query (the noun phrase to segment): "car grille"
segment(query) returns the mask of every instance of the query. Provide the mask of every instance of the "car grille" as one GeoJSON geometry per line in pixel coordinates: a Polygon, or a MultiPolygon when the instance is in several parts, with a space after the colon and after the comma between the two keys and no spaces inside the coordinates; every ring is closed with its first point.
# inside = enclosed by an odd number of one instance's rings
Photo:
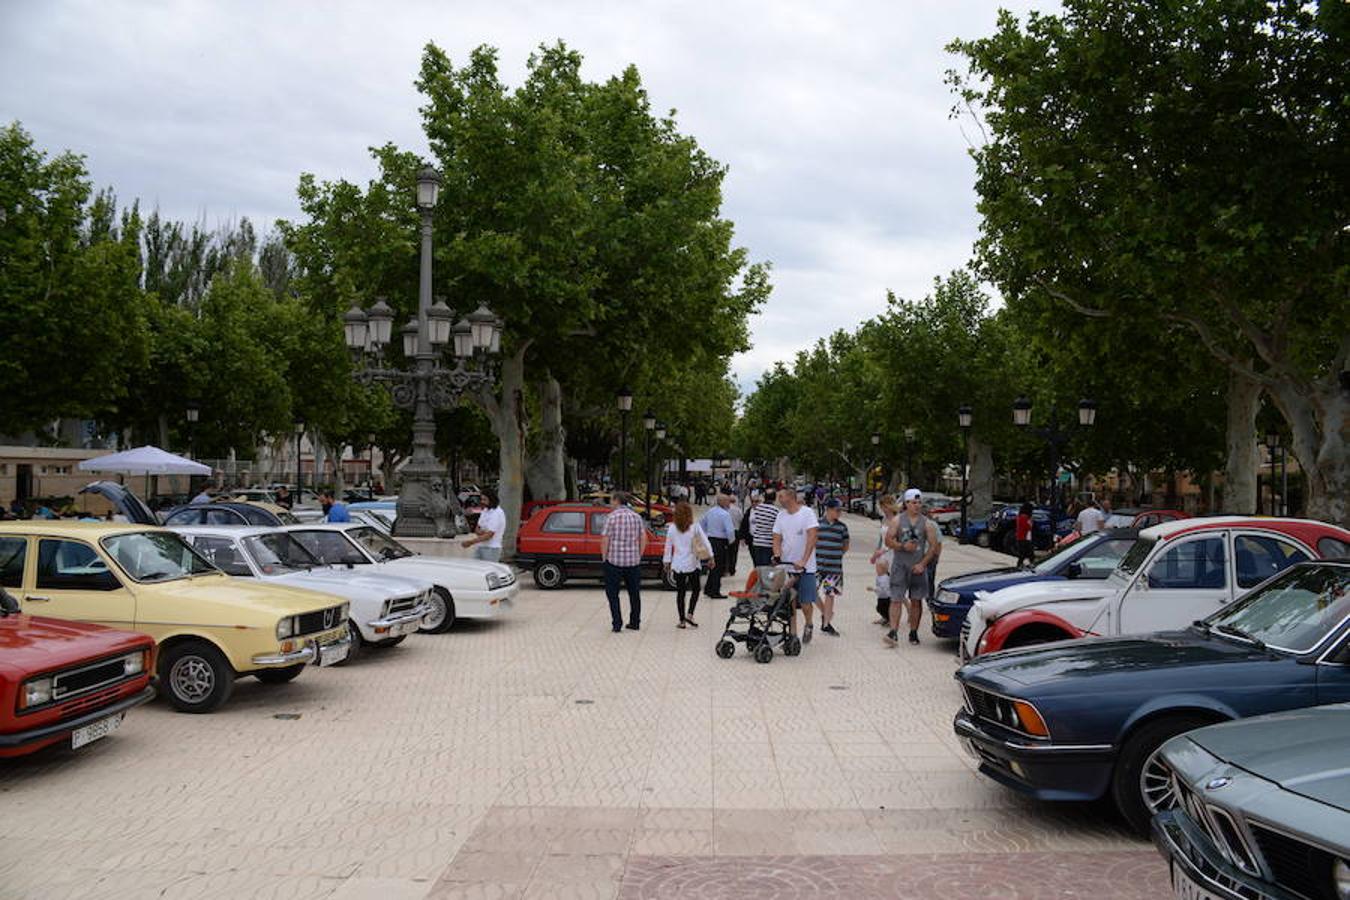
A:
{"type": "Polygon", "coordinates": [[[111,660],[105,660],[89,665],[60,672],[53,677],[52,694],[55,701],[60,701],[68,697],[123,680],[125,676],[123,654],[111,660]]]}
{"type": "Polygon", "coordinates": [[[1227,860],[1250,875],[1260,877],[1261,871],[1254,853],[1233,817],[1223,809],[1207,804],[1174,773],[1172,777],[1172,785],[1176,803],[1204,833],[1227,860]]]}
{"type": "MultiPolygon", "coordinates": [[[[115,685],[87,694],[63,704],[59,708],[59,715],[61,720],[69,719],[97,709],[115,701],[124,686],[120,685],[115,685]]],[[[125,680],[141,676],[141,672],[125,680]]]]}
{"type": "Polygon", "coordinates": [[[391,614],[404,612],[412,610],[418,605],[420,594],[415,594],[404,597],[392,598],[389,609],[391,614]]]}
{"type": "Polygon", "coordinates": [[[296,635],[303,635],[330,630],[344,623],[341,605],[325,609],[298,615],[296,635]]]}
{"type": "Polygon", "coordinates": [[[1332,871],[1334,863],[1333,855],[1325,850],[1255,823],[1251,823],[1251,830],[1274,879],[1279,886],[1312,900],[1335,900],[1332,871]]]}

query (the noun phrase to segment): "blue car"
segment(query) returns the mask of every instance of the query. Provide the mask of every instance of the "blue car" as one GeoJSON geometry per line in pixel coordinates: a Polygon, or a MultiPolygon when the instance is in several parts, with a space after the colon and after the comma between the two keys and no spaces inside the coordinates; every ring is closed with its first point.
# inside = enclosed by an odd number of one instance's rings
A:
{"type": "Polygon", "coordinates": [[[1092,638],[982,656],[956,672],[966,702],[954,721],[955,732],[978,761],[982,773],[1005,786],[1043,800],[1095,800],[1109,795],[1131,826],[1146,835],[1151,816],[1175,805],[1173,774],[1160,759],[1159,748],[1172,737],[1204,725],[1280,711],[1350,701],[1350,561],[1301,562],[1257,586],[1245,596],[1185,630],[1111,639],[1092,638]]]}
{"type": "Polygon", "coordinates": [[[936,596],[928,599],[932,633],[939,638],[958,638],[967,614],[978,591],[993,591],[1016,584],[1073,579],[1094,580],[1105,579],[1137,538],[1138,532],[1132,529],[1117,529],[1088,535],[1062,548],[1029,569],[1010,567],[991,569],[949,578],[939,583],[936,596]]]}

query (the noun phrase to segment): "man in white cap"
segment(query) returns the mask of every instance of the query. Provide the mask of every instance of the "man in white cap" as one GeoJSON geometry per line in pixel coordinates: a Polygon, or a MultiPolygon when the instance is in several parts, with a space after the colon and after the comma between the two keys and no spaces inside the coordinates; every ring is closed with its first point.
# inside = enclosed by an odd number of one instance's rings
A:
{"type": "Polygon", "coordinates": [[[930,593],[927,569],[939,551],[940,538],[936,525],[922,514],[923,501],[919,490],[911,487],[903,494],[904,506],[885,538],[885,545],[893,551],[890,584],[889,630],[885,638],[887,645],[894,647],[898,642],[898,630],[903,606],[909,602],[909,643],[918,645],[918,628],[924,603],[930,593]]]}

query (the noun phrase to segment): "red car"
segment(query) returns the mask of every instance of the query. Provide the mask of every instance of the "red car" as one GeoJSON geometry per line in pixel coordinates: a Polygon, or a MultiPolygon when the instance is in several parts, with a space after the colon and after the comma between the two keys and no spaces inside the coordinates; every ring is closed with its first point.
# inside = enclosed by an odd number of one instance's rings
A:
{"type": "MultiPolygon", "coordinates": [[[[570,578],[598,579],[602,577],[600,546],[602,528],[611,508],[587,503],[567,502],[540,508],[521,526],[517,536],[517,549],[514,562],[519,568],[531,570],[535,584],[542,589],[558,589],[570,578]]],[[[649,527],[650,538],[642,556],[641,566],[643,577],[661,581],[667,587],[673,587],[673,582],[663,572],[664,532],[649,527]]]]}
{"type": "Polygon", "coordinates": [[[155,643],[149,636],[87,623],[21,614],[17,601],[0,588],[0,758],[20,756],[66,740],[74,750],[108,735],[119,727],[127,711],[152,699],[156,689],[150,684],[155,667],[155,643]]]}

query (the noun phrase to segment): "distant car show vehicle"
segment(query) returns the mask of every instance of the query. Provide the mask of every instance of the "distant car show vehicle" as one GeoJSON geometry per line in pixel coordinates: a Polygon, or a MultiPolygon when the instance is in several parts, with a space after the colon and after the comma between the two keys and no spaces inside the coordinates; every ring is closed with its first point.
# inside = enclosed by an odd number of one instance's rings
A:
{"type": "MultiPolygon", "coordinates": [[[[154,698],[155,690],[151,683],[155,662],[155,643],[147,635],[86,623],[21,613],[18,601],[0,586],[0,728],[0,758],[21,756],[61,742],[75,750],[115,733],[130,710],[154,698]]],[[[24,545],[12,538],[0,538],[0,584],[22,589],[24,545]]]]}
{"type": "Polygon", "coordinates": [[[1168,863],[1176,896],[1248,900],[1252,898],[1350,898],[1350,771],[1345,762],[1350,740],[1350,703],[1269,715],[1202,728],[1172,739],[1159,751],[1160,766],[1171,775],[1172,805],[1153,818],[1153,840],[1168,863]]]}
{"type": "Polygon", "coordinates": [[[425,633],[438,633],[450,630],[459,619],[491,619],[500,617],[512,608],[520,589],[515,573],[509,566],[500,563],[461,558],[448,558],[419,555],[377,528],[359,523],[315,523],[288,527],[284,530],[295,537],[306,550],[326,565],[351,568],[364,567],[363,574],[403,576],[433,583],[433,589],[428,601],[429,609],[419,630],[425,633]]]}
{"type": "Polygon", "coordinates": [[[269,528],[230,528],[194,526],[174,529],[221,571],[236,577],[264,579],[279,584],[341,596],[349,602],[349,632],[353,644],[347,662],[358,656],[364,647],[393,647],[421,628],[425,617],[431,612],[432,582],[390,574],[358,574],[325,564],[306,550],[290,533],[269,528]]]}
{"type": "Polygon", "coordinates": [[[189,504],[172,509],[164,515],[164,524],[169,528],[195,525],[234,526],[276,526],[295,524],[299,521],[294,514],[279,506],[255,502],[215,501],[208,503],[189,504]]]}
{"type": "Polygon", "coordinates": [[[1270,576],[1303,560],[1344,557],[1350,547],[1350,531],[1310,520],[1243,517],[1177,519],[1145,530],[1106,579],[1024,583],[995,591],[979,591],[963,627],[959,651],[965,659],[1002,649],[1073,638],[1138,633],[1181,627],[1206,616],[1270,576]]]}
{"type": "Polygon", "coordinates": [[[157,642],[159,688],[175,708],[185,712],[210,712],[230,697],[236,678],[250,674],[271,685],[291,680],[310,663],[326,666],[345,660],[349,648],[347,603],[340,597],[227,577],[170,530],[143,526],[76,522],[0,521],[0,543],[18,581],[12,590],[25,612],[145,632],[157,642]]]}
{"type": "MultiPolygon", "coordinates": [[[[1164,741],[1204,724],[1350,700],[1350,562],[1303,562],[1276,575],[1234,603],[1199,620],[1189,628],[1130,637],[1072,641],[979,657],[955,673],[966,701],[954,721],[955,732],[979,763],[980,772],[1004,785],[1043,800],[1092,800],[1108,795],[1133,827],[1144,832],[1153,814],[1171,807],[1175,797],[1173,774],[1157,754],[1164,741]]],[[[1344,765],[1345,744],[1336,746],[1344,765]]]]}
{"type": "Polygon", "coordinates": [[[1190,514],[1177,510],[1142,508],[1123,508],[1113,511],[1106,519],[1104,527],[1109,528],[1134,528],[1140,530],[1167,522],[1181,519],[1190,518],[1190,514]]]}
{"type": "MultiPolygon", "coordinates": [[[[564,503],[538,509],[532,517],[521,525],[517,536],[516,565],[532,572],[535,585],[543,589],[559,589],[570,579],[599,579],[603,575],[600,542],[604,523],[609,514],[609,508],[588,503],[564,503]]],[[[640,566],[643,578],[658,580],[668,587],[673,587],[673,579],[663,570],[664,534],[650,525],[648,544],[642,555],[640,566]]]]}

